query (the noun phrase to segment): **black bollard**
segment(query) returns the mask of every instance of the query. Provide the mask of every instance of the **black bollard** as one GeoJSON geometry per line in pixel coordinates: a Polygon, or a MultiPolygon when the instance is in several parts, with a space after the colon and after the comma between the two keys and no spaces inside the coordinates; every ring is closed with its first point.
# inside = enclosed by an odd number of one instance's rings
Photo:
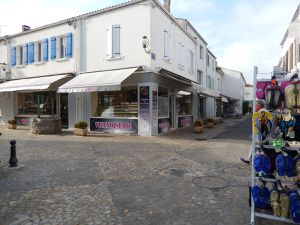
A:
{"type": "Polygon", "coordinates": [[[11,142],[10,140],[11,149],[11,153],[9,161],[10,166],[8,167],[14,167],[18,166],[17,163],[18,161],[16,157],[16,140],[12,140],[11,142]]]}

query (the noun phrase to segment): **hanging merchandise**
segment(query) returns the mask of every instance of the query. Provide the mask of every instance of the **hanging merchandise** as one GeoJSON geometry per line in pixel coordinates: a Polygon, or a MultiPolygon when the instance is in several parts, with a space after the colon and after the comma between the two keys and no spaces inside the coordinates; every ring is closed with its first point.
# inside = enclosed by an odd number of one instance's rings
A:
{"type": "Polygon", "coordinates": [[[270,110],[275,110],[280,107],[281,103],[281,90],[279,86],[278,87],[278,82],[276,81],[275,76],[273,76],[271,82],[265,89],[265,95],[267,108],[270,110]]]}
{"type": "Polygon", "coordinates": [[[273,126],[272,117],[271,113],[266,111],[260,111],[262,112],[258,112],[254,113],[252,117],[253,129],[255,133],[256,135],[257,133],[257,139],[259,143],[263,143],[263,142],[267,141],[270,136],[273,126]]]}
{"type": "Polygon", "coordinates": [[[285,100],[286,108],[287,108],[294,111],[299,112],[298,107],[300,107],[300,86],[298,82],[298,74],[294,74],[291,78],[290,80],[290,84],[285,88],[285,100]]]}
{"type": "Polygon", "coordinates": [[[298,80],[298,74],[294,74],[291,79],[288,80],[283,77],[276,80],[274,76],[270,80],[264,79],[256,82],[257,70],[255,68],[254,92],[256,95],[253,100],[253,106],[260,105],[256,103],[256,99],[265,100],[267,110],[264,108],[258,112],[252,114],[252,171],[250,192],[252,201],[251,208],[251,225],[255,224],[256,217],[295,224],[300,224],[300,141],[300,123],[300,83],[298,80]]]}
{"type": "Polygon", "coordinates": [[[292,219],[295,223],[300,223],[300,197],[298,192],[296,191],[292,192],[289,196],[290,202],[290,211],[292,219]]]}

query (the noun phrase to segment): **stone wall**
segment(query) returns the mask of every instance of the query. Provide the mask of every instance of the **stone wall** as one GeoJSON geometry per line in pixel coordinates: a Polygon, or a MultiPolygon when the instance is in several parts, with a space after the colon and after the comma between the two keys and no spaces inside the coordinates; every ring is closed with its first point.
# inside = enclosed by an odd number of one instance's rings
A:
{"type": "Polygon", "coordinates": [[[53,134],[60,133],[62,130],[61,118],[59,117],[52,117],[50,118],[34,118],[32,122],[32,126],[30,132],[32,134],[53,134]]]}

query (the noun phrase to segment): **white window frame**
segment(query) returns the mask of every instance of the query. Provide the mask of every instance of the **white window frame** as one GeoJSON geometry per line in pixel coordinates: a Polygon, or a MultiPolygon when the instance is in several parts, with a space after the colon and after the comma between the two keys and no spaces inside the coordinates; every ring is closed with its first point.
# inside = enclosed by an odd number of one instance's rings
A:
{"type": "Polygon", "coordinates": [[[188,56],[189,60],[188,59],[189,63],[189,70],[187,71],[191,74],[194,74],[194,52],[191,50],[187,51],[189,52],[188,56]]]}
{"type": "Polygon", "coordinates": [[[23,66],[24,64],[23,54],[24,50],[24,45],[18,45],[20,46],[16,46],[16,66],[23,66]]]}
{"type": "Polygon", "coordinates": [[[185,64],[184,66],[185,62],[184,64],[185,56],[184,45],[180,42],[178,42],[178,53],[177,51],[178,55],[177,57],[178,59],[178,65],[179,69],[184,70],[185,64]]]}
{"type": "Polygon", "coordinates": [[[208,53],[207,55],[207,65],[209,68],[210,64],[210,57],[208,53]]]}
{"type": "Polygon", "coordinates": [[[197,70],[197,82],[202,85],[203,85],[203,72],[201,70],[197,70]]]}
{"type": "Polygon", "coordinates": [[[114,59],[119,59],[124,57],[121,54],[121,28],[120,24],[113,24],[115,25],[110,25],[107,29],[107,51],[106,58],[107,60],[114,59]]]}
{"type": "Polygon", "coordinates": [[[41,41],[36,41],[34,44],[34,63],[42,63],[43,61],[43,42],[41,41]]]}
{"type": "Polygon", "coordinates": [[[220,80],[221,82],[220,78],[217,78],[217,82],[218,90],[221,91],[221,83],[220,80]]]}
{"type": "Polygon", "coordinates": [[[204,50],[202,45],[201,44],[199,50],[200,48],[199,52],[200,50],[199,56],[200,54],[200,59],[204,60],[203,59],[203,50],[204,50]]]}
{"type": "MultiPolygon", "coordinates": [[[[65,35],[60,35],[62,36],[57,36],[56,39],[56,59],[58,60],[62,59],[66,59],[67,57],[66,53],[67,49],[67,36],[65,35]]],[[[43,55],[42,56],[43,58],[43,55]]]]}

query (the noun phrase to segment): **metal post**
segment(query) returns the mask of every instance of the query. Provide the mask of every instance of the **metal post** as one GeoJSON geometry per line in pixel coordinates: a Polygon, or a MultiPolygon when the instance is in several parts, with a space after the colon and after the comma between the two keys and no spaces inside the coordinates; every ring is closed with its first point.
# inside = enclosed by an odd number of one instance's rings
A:
{"type": "MultiPolygon", "coordinates": [[[[251,173],[251,187],[253,187],[255,182],[255,174],[253,164],[254,166],[253,158],[254,160],[255,150],[255,135],[253,127],[253,124],[252,127],[252,143],[251,148],[252,156],[251,173]]],[[[256,90],[257,78],[258,70],[257,66],[254,66],[253,84],[253,114],[251,115],[254,115],[256,107],[256,90]]],[[[252,225],[255,224],[255,206],[253,198],[251,196],[251,223],[252,225]]]]}
{"type": "Polygon", "coordinates": [[[10,140],[11,149],[11,153],[9,161],[10,166],[8,167],[14,167],[18,166],[17,163],[18,161],[16,157],[16,140],[12,140],[11,142],[10,140]]]}

